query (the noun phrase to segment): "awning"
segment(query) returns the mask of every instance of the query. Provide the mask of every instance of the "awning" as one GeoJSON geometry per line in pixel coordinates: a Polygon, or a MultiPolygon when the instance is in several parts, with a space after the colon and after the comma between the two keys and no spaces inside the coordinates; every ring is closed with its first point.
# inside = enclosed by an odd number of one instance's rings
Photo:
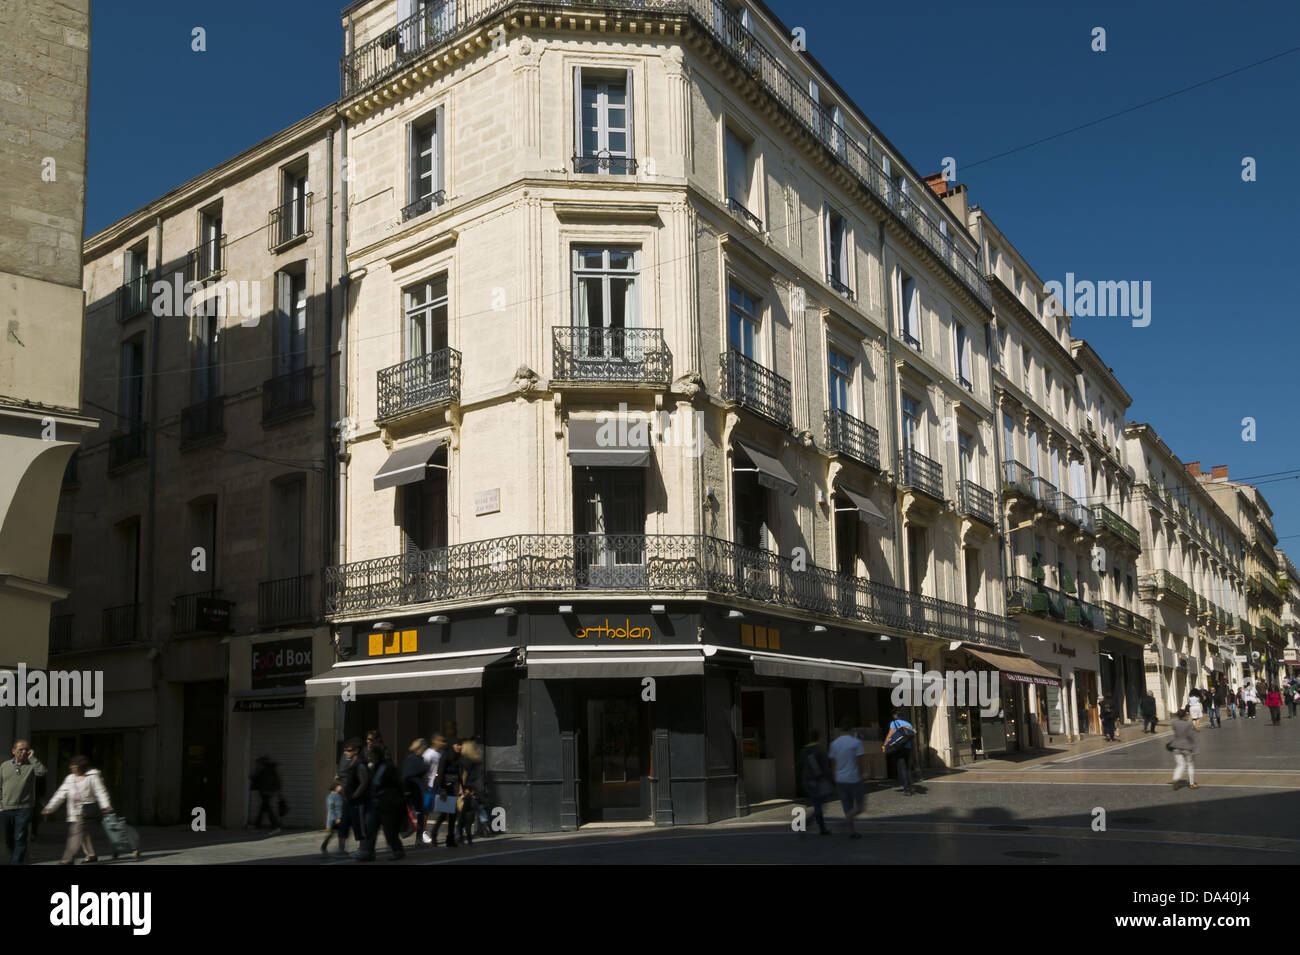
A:
{"type": "Polygon", "coordinates": [[[650,428],[648,420],[611,417],[605,420],[570,419],[568,426],[568,452],[571,465],[590,467],[647,467],[650,459],[650,428]]]}
{"type": "Polygon", "coordinates": [[[807,680],[820,680],[828,682],[861,685],[863,681],[862,671],[858,668],[838,666],[823,662],[789,659],[777,659],[755,656],[751,658],[755,675],[763,676],[807,680]]]}
{"type": "Polygon", "coordinates": [[[919,693],[923,690],[923,685],[915,670],[899,667],[890,668],[884,667],[872,666],[863,670],[863,681],[867,686],[888,689],[910,684],[911,692],[919,693]]]}
{"type": "Polygon", "coordinates": [[[1061,678],[1030,659],[964,646],[967,652],[991,665],[1002,673],[1011,681],[1043,685],[1062,686],[1061,678]]]}
{"type": "Polygon", "coordinates": [[[393,451],[375,476],[373,485],[375,491],[422,481],[430,461],[437,450],[446,442],[447,438],[437,438],[393,451]]]}
{"type": "Polygon", "coordinates": [[[589,651],[562,649],[543,649],[527,648],[526,661],[530,679],[636,678],[704,675],[704,654],[694,649],[657,651],[647,648],[630,651],[589,651]]]}
{"type": "Polygon", "coordinates": [[[847,497],[858,511],[859,520],[880,528],[888,528],[891,522],[874,504],[869,497],[842,487],[835,489],[841,494],[847,497]]]}
{"type": "Polygon", "coordinates": [[[407,692],[469,689],[482,687],[483,669],[515,653],[513,649],[499,653],[434,657],[420,657],[384,663],[342,663],[306,681],[307,696],[341,696],[348,687],[358,696],[407,692]]]}
{"type": "Polygon", "coordinates": [[[737,441],[735,445],[745,453],[758,471],[758,483],[765,487],[794,495],[797,490],[797,484],[787,470],[777,459],[742,442],[737,441]]]}

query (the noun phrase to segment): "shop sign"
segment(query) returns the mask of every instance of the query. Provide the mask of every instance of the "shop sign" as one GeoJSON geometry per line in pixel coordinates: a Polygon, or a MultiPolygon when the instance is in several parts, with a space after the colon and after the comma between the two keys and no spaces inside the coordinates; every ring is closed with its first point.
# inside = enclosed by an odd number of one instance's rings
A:
{"type": "Polygon", "coordinates": [[[312,675],[312,637],[305,637],[289,640],[260,643],[252,646],[251,687],[257,689],[302,685],[303,681],[312,675]]]}
{"type": "Polygon", "coordinates": [[[1058,678],[1041,676],[1032,674],[1025,674],[1005,671],[1001,674],[1007,681],[1037,685],[1048,686],[1060,686],[1060,681],[1058,678]]]}
{"type": "Polygon", "coordinates": [[[374,657],[417,652],[418,646],[418,631],[412,630],[382,632],[369,634],[367,640],[367,656],[374,657]]]}
{"type": "Polygon", "coordinates": [[[500,512],[500,488],[494,488],[475,492],[474,504],[476,516],[500,512]]]}
{"type": "Polygon", "coordinates": [[[625,618],[624,624],[611,626],[610,622],[607,617],[602,625],[576,629],[573,636],[577,639],[590,639],[597,640],[601,638],[620,640],[636,640],[643,639],[649,641],[651,637],[650,627],[631,627],[629,618],[625,618]]]}
{"type": "Polygon", "coordinates": [[[234,712],[252,712],[286,710],[296,710],[305,708],[305,700],[301,698],[295,699],[271,699],[267,700],[251,699],[243,699],[235,701],[234,712]]]}
{"type": "Polygon", "coordinates": [[[1077,649],[1069,648],[1057,643],[1053,643],[1053,650],[1056,654],[1073,658],[1077,656],[1077,649]]]}

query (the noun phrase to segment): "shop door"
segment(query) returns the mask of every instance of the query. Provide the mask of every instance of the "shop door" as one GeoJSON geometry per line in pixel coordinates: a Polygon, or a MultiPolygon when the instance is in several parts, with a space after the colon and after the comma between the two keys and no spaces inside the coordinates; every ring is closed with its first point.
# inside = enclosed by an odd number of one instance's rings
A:
{"type": "Polygon", "coordinates": [[[650,818],[648,790],[644,777],[650,776],[649,743],[644,706],[637,697],[589,698],[585,703],[583,790],[582,821],[637,821],[650,818]]]}
{"type": "MultiPolygon", "coordinates": [[[[305,707],[301,709],[270,710],[251,714],[250,753],[248,773],[252,774],[254,761],[263,754],[274,761],[281,783],[281,793],[289,809],[282,822],[285,827],[304,828],[323,825],[323,800],[317,797],[317,787],[313,785],[315,727],[313,710],[305,707]]],[[[255,818],[259,804],[257,793],[250,793],[249,823],[255,818]]]]}
{"type": "Polygon", "coordinates": [[[213,715],[225,713],[225,685],[223,681],[208,681],[184,684],[182,740],[181,816],[188,817],[193,807],[203,807],[207,812],[207,818],[214,821],[222,818],[225,719],[213,715]]]}

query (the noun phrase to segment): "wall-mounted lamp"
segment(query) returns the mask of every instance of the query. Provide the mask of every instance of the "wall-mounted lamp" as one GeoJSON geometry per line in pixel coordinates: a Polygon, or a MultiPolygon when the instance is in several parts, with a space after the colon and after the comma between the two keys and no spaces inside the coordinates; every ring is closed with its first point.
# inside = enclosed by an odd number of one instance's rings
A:
{"type": "Polygon", "coordinates": [[[649,611],[653,614],[662,614],[666,613],[666,604],[652,604],[649,611]]]}
{"type": "Polygon", "coordinates": [[[827,627],[823,625],[817,624],[810,627],[810,632],[817,633],[822,633],[827,632],[827,627]]]}
{"type": "Polygon", "coordinates": [[[396,626],[392,623],[387,621],[380,621],[373,624],[372,625],[371,629],[380,632],[390,632],[394,630],[396,626]]]}
{"type": "Polygon", "coordinates": [[[819,487],[816,491],[816,500],[818,505],[824,506],[827,502],[825,491],[819,487]]]}
{"type": "Polygon", "coordinates": [[[450,618],[445,615],[436,615],[428,618],[428,623],[447,624],[450,622],[450,618]]]}
{"type": "Polygon", "coordinates": [[[888,642],[892,639],[888,635],[883,634],[879,635],[879,640],[882,642],[888,642]]]}
{"type": "Polygon", "coordinates": [[[950,641],[949,648],[948,646],[949,651],[955,651],[961,648],[962,642],[958,640],[950,641]]]}
{"type": "Polygon", "coordinates": [[[739,619],[744,617],[744,612],[737,610],[729,610],[727,615],[728,619],[739,619]]]}
{"type": "Polygon", "coordinates": [[[558,612],[562,614],[572,614],[574,611],[573,605],[559,605],[558,612]]]}
{"type": "Polygon", "coordinates": [[[493,612],[498,616],[517,616],[517,610],[513,607],[506,607],[499,607],[493,612]]]}
{"type": "Polygon", "coordinates": [[[717,501],[716,489],[712,486],[706,486],[705,491],[705,496],[707,500],[717,501]]]}

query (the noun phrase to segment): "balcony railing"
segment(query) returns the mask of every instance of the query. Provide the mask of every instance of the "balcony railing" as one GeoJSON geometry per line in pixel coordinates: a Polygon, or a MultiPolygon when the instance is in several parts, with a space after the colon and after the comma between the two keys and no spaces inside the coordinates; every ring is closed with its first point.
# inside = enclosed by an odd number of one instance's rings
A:
{"type": "Polygon", "coordinates": [[[146,311],[149,305],[149,275],[145,273],[130,280],[118,288],[117,296],[118,302],[118,321],[125,321],[146,311]]]}
{"type": "Polygon", "coordinates": [[[1017,609],[1069,623],[1099,632],[1104,632],[1106,628],[1106,619],[1103,608],[1030,579],[1016,576],[1009,579],[1007,587],[1007,605],[1009,609],[1017,609]]]}
{"type": "Polygon", "coordinates": [[[225,270],[227,236],[223,234],[206,240],[187,254],[185,276],[186,282],[201,282],[223,274],[225,270]]]}
{"type": "Polygon", "coordinates": [[[1063,492],[1059,492],[1057,510],[1063,519],[1075,525],[1087,533],[1092,534],[1096,532],[1092,512],[1086,507],[1080,504],[1071,496],[1063,492]]]}
{"type": "Polygon", "coordinates": [[[274,627],[309,622],[317,616],[311,601],[312,575],[304,575],[258,582],[258,626],[263,627],[274,627]]]}
{"type": "Polygon", "coordinates": [[[646,595],[696,593],[708,598],[734,598],[837,617],[868,625],[1010,649],[1018,648],[1016,625],[1000,615],[981,611],[811,565],[796,571],[790,558],[702,535],[515,535],[326,568],[325,613],[332,615],[370,613],[438,602],[525,594],[548,595],[576,591],[606,591],[646,595]]]}
{"type": "Polygon", "coordinates": [[[993,493],[967,479],[963,479],[958,482],[958,502],[961,512],[978,518],[990,525],[996,525],[996,505],[993,493]]]}
{"type": "Polygon", "coordinates": [[[401,218],[403,222],[419,216],[444,203],[446,199],[445,190],[438,190],[430,194],[422,197],[404,207],[401,212],[401,218]]]}
{"type": "Polygon", "coordinates": [[[763,229],[762,219],[752,212],[739,201],[729,197],[727,200],[727,206],[730,211],[749,223],[760,233],[763,229]]]}
{"type": "Polygon", "coordinates": [[[791,427],[791,386],[788,380],[732,348],[720,355],[721,375],[721,396],[724,401],[736,403],[787,428],[791,427]]]}
{"type": "Polygon", "coordinates": [[[224,396],[216,396],[182,409],[181,417],[181,446],[186,447],[210,438],[224,434],[224,396]]]}
{"type": "Polygon", "coordinates": [[[102,613],[102,638],[105,645],[116,646],[127,644],[135,641],[138,636],[140,604],[133,603],[104,609],[102,613]]]}
{"type": "Polygon", "coordinates": [[[938,500],[944,500],[943,487],[942,464],[923,455],[914,449],[905,449],[898,452],[899,486],[905,488],[909,487],[917,489],[938,500]]]}
{"type": "Polygon", "coordinates": [[[215,589],[179,595],[171,601],[172,635],[186,635],[200,633],[230,633],[230,613],[233,603],[220,599],[220,589],[215,589]]]}
{"type": "Polygon", "coordinates": [[[1161,593],[1171,594],[1190,606],[1194,605],[1194,595],[1186,583],[1179,577],[1166,570],[1159,570],[1140,578],[1140,586],[1155,590],[1161,593]]]}
{"type": "MultiPolygon", "coordinates": [[[[812,99],[806,80],[799,79],[746,26],[727,0],[573,0],[528,4],[529,9],[568,14],[578,8],[685,16],[696,30],[713,38],[743,73],[759,87],[786,116],[824,148],[859,184],[894,215],[986,308],[991,304],[988,284],[975,260],[944,231],[924,204],[887,175],[869,148],[847,133],[831,108],[812,99]]],[[[382,82],[411,65],[421,55],[485,25],[520,0],[449,0],[431,5],[344,56],[339,66],[342,97],[346,100],[382,82]]],[[[918,180],[908,187],[924,197],[929,189],[918,180]]]]}
{"type": "Polygon", "coordinates": [[[634,157],[612,156],[607,149],[591,155],[573,155],[573,172],[588,174],[607,173],[617,175],[634,175],[637,169],[637,162],[634,157]]]}
{"type": "Polygon", "coordinates": [[[300,414],[308,413],[314,410],[312,393],[313,367],[308,366],[265,380],[263,387],[263,423],[270,423],[300,414]]]}
{"type": "Polygon", "coordinates": [[[52,613],[50,618],[49,635],[49,654],[67,653],[72,647],[72,642],[74,615],[70,613],[52,613]]]}
{"type": "Polygon", "coordinates": [[[1098,528],[1102,531],[1108,531],[1123,540],[1135,549],[1140,549],[1140,535],[1136,528],[1110,509],[1104,505],[1098,504],[1091,507],[1098,528]]]}
{"type": "Polygon", "coordinates": [[[1040,507],[1056,512],[1059,505],[1059,490],[1044,478],[1035,476],[1031,480],[1034,496],[1040,507]]]}
{"type": "Polygon", "coordinates": [[[830,409],[825,414],[825,440],[828,451],[843,454],[876,470],[880,470],[879,449],[879,435],[877,429],[842,410],[830,409]]]}
{"type": "Polygon", "coordinates": [[[1030,469],[1014,460],[1008,460],[1003,463],[1003,495],[1020,494],[1030,497],[1034,497],[1034,489],[1033,485],[1034,477],[1030,469]]]}
{"type": "Polygon", "coordinates": [[[832,274],[827,274],[827,282],[834,291],[846,298],[850,301],[854,301],[856,297],[853,289],[847,284],[832,274]]]}
{"type": "Polygon", "coordinates": [[[1141,615],[1108,601],[1102,602],[1105,619],[1109,627],[1125,630],[1132,633],[1149,638],[1152,631],[1150,620],[1141,615]]]}
{"type": "Polygon", "coordinates": [[[111,437],[109,443],[108,471],[114,471],[135,461],[145,459],[147,452],[147,425],[143,422],[134,422],[128,429],[111,437]]]}
{"type": "Polygon", "coordinates": [[[553,380],[568,382],[646,384],[668,384],[672,377],[672,356],[664,342],[661,328],[609,328],[570,326],[553,327],[553,380]]]}
{"type": "Polygon", "coordinates": [[[423,408],[456,403],[460,399],[461,355],[456,349],[444,348],[377,371],[377,393],[378,419],[385,420],[423,408]]]}
{"type": "Polygon", "coordinates": [[[304,195],[290,199],[270,210],[268,226],[268,245],[270,250],[274,251],[309,234],[311,230],[311,210],[313,194],[309,192],[304,195]]]}

